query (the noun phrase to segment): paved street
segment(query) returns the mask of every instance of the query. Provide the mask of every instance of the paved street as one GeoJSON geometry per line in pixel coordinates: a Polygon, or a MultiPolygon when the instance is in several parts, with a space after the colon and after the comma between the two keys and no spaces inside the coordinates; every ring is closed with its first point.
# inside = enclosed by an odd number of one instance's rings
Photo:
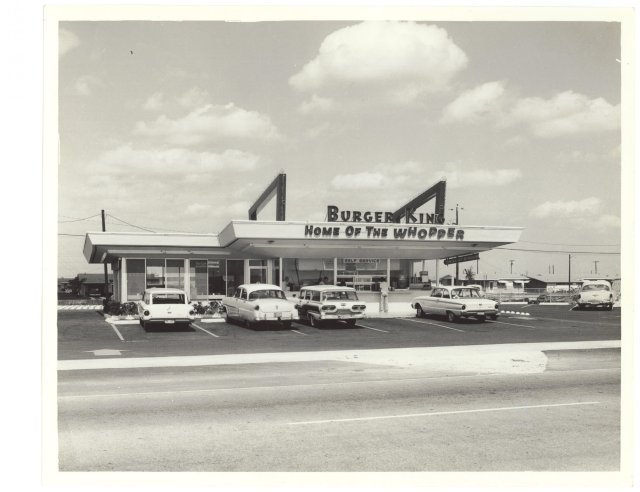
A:
{"type": "Polygon", "coordinates": [[[254,329],[223,323],[196,323],[189,329],[144,331],[138,323],[109,325],[96,312],[59,312],[58,426],[60,471],[501,471],[611,471],[620,467],[620,311],[574,312],[563,306],[526,306],[529,315],[504,315],[496,323],[467,321],[453,324],[439,318],[365,319],[354,329],[339,324],[315,329],[298,322],[289,330],[273,327],[254,329]]]}

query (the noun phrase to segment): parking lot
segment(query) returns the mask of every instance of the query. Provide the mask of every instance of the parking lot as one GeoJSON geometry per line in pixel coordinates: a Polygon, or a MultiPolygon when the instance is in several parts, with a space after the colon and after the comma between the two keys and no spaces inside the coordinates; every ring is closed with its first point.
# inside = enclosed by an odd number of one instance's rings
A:
{"type": "Polygon", "coordinates": [[[222,322],[208,323],[197,321],[186,327],[161,327],[143,329],[136,319],[124,324],[108,324],[99,311],[74,311],[58,313],[58,356],[59,360],[105,357],[146,357],[330,350],[423,347],[565,341],[619,340],[621,335],[620,308],[609,311],[575,311],[566,306],[546,306],[532,305],[512,307],[513,312],[528,314],[504,314],[495,321],[462,320],[454,324],[438,317],[420,318],[411,317],[390,319],[368,318],[358,322],[354,328],[339,322],[314,328],[303,322],[294,322],[290,330],[274,324],[248,328],[241,325],[222,322]]]}

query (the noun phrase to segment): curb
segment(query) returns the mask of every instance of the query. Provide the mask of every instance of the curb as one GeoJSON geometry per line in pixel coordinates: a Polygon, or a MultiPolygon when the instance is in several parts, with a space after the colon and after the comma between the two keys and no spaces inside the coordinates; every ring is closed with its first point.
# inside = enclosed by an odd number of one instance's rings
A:
{"type": "Polygon", "coordinates": [[[500,313],[503,314],[513,314],[520,315],[529,316],[532,314],[528,312],[510,311],[500,310],[500,313]]]}

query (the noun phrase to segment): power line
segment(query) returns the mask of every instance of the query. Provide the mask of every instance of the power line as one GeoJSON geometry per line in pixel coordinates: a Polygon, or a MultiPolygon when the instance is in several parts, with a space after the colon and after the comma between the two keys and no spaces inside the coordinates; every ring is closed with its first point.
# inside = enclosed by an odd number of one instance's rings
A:
{"type": "Polygon", "coordinates": [[[110,217],[116,220],[132,227],[137,228],[143,230],[147,232],[155,232],[155,231],[142,227],[129,223],[123,220],[111,215],[112,214],[106,214],[110,217]]]}
{"type": "Polygon", "coordinates": [[[579,244],[557,243],[538,242],[528,241],[522,241],[521,239],[520,243],[539,244],[549,245],[572,246],[582,246],[605,247],[616,247],[621,245],[619,244],[593,244],[589,245],[585,244],[579,244]]]}
{"type": "Polygon", "coordinates": [[[73,220],[59,221],[57,222],[59,223],[66,223],[77,222],[87,220],[96,217],[97,217],[101,214],[95,214],[95,215],[88,217],[73,220]]]}
{"type": "Polygon", "coordinates": [[[576,251],[554,250],[542,250],[530,249],[510,248],[506,248],[498,247],[493,250],[501,250],[520,251],[524,252],[545,253],[552,253],[575,254],[584,254],[607,255],[620,255],[620,252],[606,252],[584,251],[576,251]]]}

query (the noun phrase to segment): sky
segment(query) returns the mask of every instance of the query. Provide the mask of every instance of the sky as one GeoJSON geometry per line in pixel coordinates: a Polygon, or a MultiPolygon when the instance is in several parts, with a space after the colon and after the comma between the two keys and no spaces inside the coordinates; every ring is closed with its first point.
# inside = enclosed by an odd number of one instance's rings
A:
{"type": "MultiPolygon", "coordinates": [[[[323,221],[329,204],[343,209],[393,211],[444,177],[447,181],[446,222],[454,221],[457,204],[460,225],[488,225],[524,227],[521,241],[508,247],[517,249],[481,253],[481,274],[568,274],[570,252],[572,278],[593,274],[621,275],[619,254],[621,239],[621,68],[620,25],[614,22],[386,22],[328,21],[219,22],[81,21],[59,23],[59,188],[58,217],[59,276],[102,271],[102,265],[89,265],[81,254],[85,232],[101,230],[100,209],[107,211],[107,231],[218,232],[232,219],[246,219],[249,207],[279,172],[287,173],[287,220],[323,221]]],[[[263,210],[258,219],[275,219],[274,205],[263,210]]],[[[440,264],[440,275],[455,271],[440,264]]]]}

